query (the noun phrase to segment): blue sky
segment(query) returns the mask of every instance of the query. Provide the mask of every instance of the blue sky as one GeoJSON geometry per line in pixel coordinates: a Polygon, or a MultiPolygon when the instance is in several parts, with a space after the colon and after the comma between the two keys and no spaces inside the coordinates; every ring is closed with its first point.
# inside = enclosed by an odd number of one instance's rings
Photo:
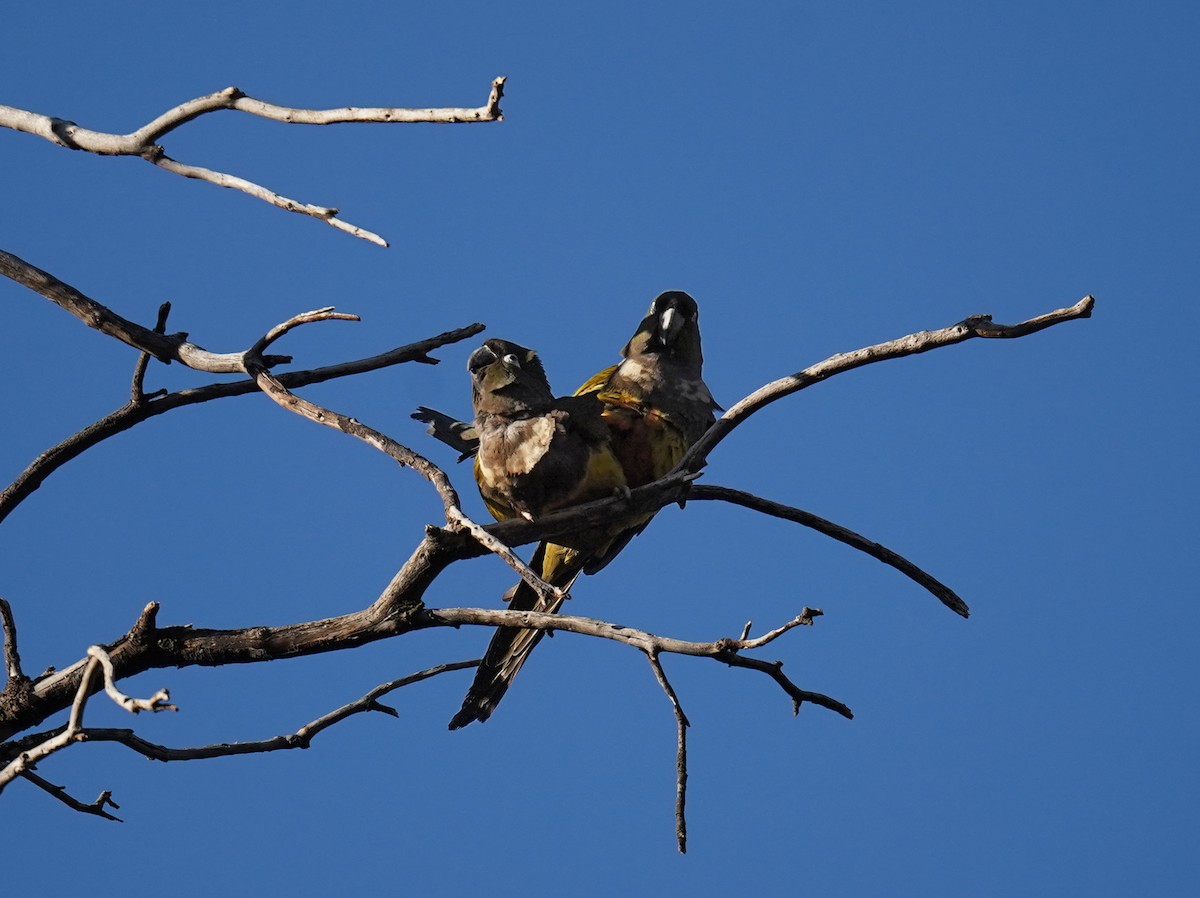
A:
{"type": "MultiPolygon", "coordinates": [[[[834,519],[899,551],[957,589],[973,608],[967,622],[876,561],[796,526],[704,502],[666,511],[608,570],[576,586],[571,611],[695,640],[736,634],[750,618],[759,633],[814,605],[827,616],[758,653],[855,709],[852,723],[810,706],[798,717],[766,678],[695,659],[666,659],[690,720],[689,855],[673,845],[674,720],[642,657],[628,649],[565,635],[543,645],[492,722],[446,732],[470,674],[450,674],[393,695],[401,719],[361,715],[324,734],[309,751],[161,766],[110,745],[78,746],[43,763],[40,773],[86,799],[112,788],[124,825],[74,814],[23,782],[4,791],[5,883],[20,893],[118,877],[129,895],[385,889],[401,894],[728,893],[849,895],[1192,894],[1197,877],[1197,562],[1194,547],[1198,245],[1197,9],[1190,3],[1051,3],[481,4],[212,4],[197,8],[89,8],[51,2],[9,11],[0,101],[112,131],[132,130],[178,102],[231,85],[283,105],[480,105],[494,75],[509,76],[503,124],[297,128],[228,112],[199,119],[163,140],[171,156],[252,179],[385,235],[387,251],[235,193],[169,175],[137,161],[67,152],[30,136],[0,131],[1,246],[147,324],[164,298],[174,302],[171,325],[210,349],[237,350],[294,312],[331,304],[364,320],[308,327],[280,344],[304,368],[367,355],[473,321],[538,350],[563,393],[612,361],[655,293],[684,288],[700,301],[708,383],[723,404],[829,355],[986,312],[1010,323],[1096,295],[1096,316],[1017,341],[979,341],[842,375],[764,410],[714,453],[704,481],[748,490],[834,519]]],[[[440,511],[431,489],[364,446],[249,396],[177,411],[111,440],[59,472],[0,527],[0,591],[15,607],[27,669],[61,666],[125,631],[148,600],[162,602],[160,621],[226,628],[332,616],[368,605],[440,511]]],[[[137,720],[94,700],[88,723],[128,727],[170,746],[258,738],[291,730],[393,677],[481,652],[486,631],[422,633],[349,653],[244,668],[155,670],[128,683],[131,692],[170,686],[181,713],[137,720]]],[[[7,281],[0,349],[6,411],[0,479],[7,484],[37,453],[124,402],[134,354],[7,281]]],[[[306,395],[414,445],[448,467],[476,517],[485,516],[468,476],[407,417],[418,403],[466,413],[470,342],[441,351],[442,366],[404,366],[311,389],[306,395]]],[[[427,595],[430,606],[497,605],[511,572],[490,557],[454,568],[427,595]]],[[[175,366],[151,368],[147,386],[183,387],[205,379],[175,366]]]]}

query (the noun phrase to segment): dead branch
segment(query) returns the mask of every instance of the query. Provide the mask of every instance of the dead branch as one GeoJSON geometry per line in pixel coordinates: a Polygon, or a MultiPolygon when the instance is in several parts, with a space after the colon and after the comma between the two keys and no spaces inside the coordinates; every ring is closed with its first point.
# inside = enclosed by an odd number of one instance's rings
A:
{"type": "MultiPolygon", "coordinates": [[[[132,699],[115,688],[114,667],[108,652],[94,645],[89,650],[68,725],[54,732],[40,735],[34,745],[23,739],[15,758],[0,773],[0,790],[16,776],[23,776],[75,809],[116,820],[104,810],[105,805],[116,807],[107,791],[89,806],[67,795],[63,787],[51,784],[30,772],[36,762],[77,741],[108,741],[122,744],[150,759],[169,762],[308,748],[317,734],[354,714],[375,711],[396,716],[395,710],[379,702],[379,698],[392,691],[445,672],[478,666],[479,659],[444,664],[383,684],[355,700],[299,728],[296,732],[250,742],[222,743],[186,748],[171,748],[144,740],[129,729],[83,728],[82,718],[95,670],[102,670],[105,691],[120,705],[130,712],[172,710],[165,689],[146,699],[132,699]]],[[[452,626],[474,624],[486,626],[517,625],[529,629],[562,630],[616,641],[642,650],[673,708],[678,731],[676,825],[679,850],[686,853],[686,729],[690,725],[658,657],[665,652],[713,658],[729,665],[761,670],[769,674],[792,698],[795,711],[801,701],[810,701],[852,718],[847,706],[829,697],[797,688],[782,672],[782,663],[742,657],[741,652],[765,646],[797,626],[811,625],[819,610],[805,608],[797,617],[762,636],[750,640],[748,625],[739,639],[726,638],[706,643],[689,642],[595,620],[554,614],[476,609],[427,610],[422,624],[452,626]]],[[[145,639],[154,630],[155,602],[145,608],[129,634],[145,639]]],[[[161,639],[161,629],[152,635],[161,639]]]]}
{"type": "Polygon", "coordinates": [[[711,658],[731,666],[757,670],[768,674],[792,700],[795,711],[803,701],[818,705],[850,719],[854,716],[846,705],[825,695],[800,689],[783,674],[781,662],[766,662],[743,656],[740,652],[764,646],[795,627],[812,624],[814,618],[823,613],[817,609],[805,609],[789,622],[761,637],[750,639],[725,638],[710,642],[695,642],[660,636],[644,631],[595,619],[539,612],[470,608],[448,608],[444,609],[424,609],[416,615],[422,622],[432,626],[476,625],[517,627],[527,629],[563,631],[610,640],[634,647],[647,655],[676,654],[711,658]]]}
{"type": "Polygon", "coordinates": [[[686,735],[690,723],[683,711],[677,695],[669,681],[657,655],[650,653],[647,657],[657,681],[671,703],[677,726],[676,783],[677,787],[675,809],[677,846],[680,853],[685,855],[687,838],[686,827],[686,794],[687,772],[686,735]]]}
{"type": "Polygon", "coordinates": [[[142,711],[158,712],[165,710],[178,711],[177,707],[169,703],[169,693],[167,689],[161,689],[148,698],[144,699],[133,698],[120,691],[115,685],[114,670],[111,660],[106,652],[98,646],[90,646],[87,652],[88,657],[94,659],[99,663],[103,673],[104,690],[119,707],[136,715],[142,711]]]}
{"type": "Polygon", "coordinates": [[[1095,299],[1090,294],[1071,307],[1057,310],[1014,325],[995,324],[989,314],[972,316],[957,324],[939,330],[919,332],[852,352],[835,355],[794,374],[769,383],[738,402],[722,415],[698,442],[692,446],[678,465],[680,470],[697,471],[705,466],[709,454],[736,427],[757,411],[775,401],[835,375],[872,363],[918,354],[974,338],[1012,338],[1024,336],[1067,321],[1091,317],[1095,299]]]}
{"type": "Polygon", "coordinates": [[[806,511],[752,495],[743,491],[709,485],[696,485],[688,493],[688,500],[717,500],[732,503],[765,514],[799,523],[855,548],[891,566],[925,588],[952,610],[965,618],[969,616],[969,609],[965,601],[951,589],[899,554],[846,528],[806,511]]]}
{"type": "Polygon", "coordinates": [[[168,704],[166,690],[161,690],[149,699],[136,699],[123,694],[115,686],[113,678],[114,670],[108,655],[103,649],[97,646],[90,646],[87,653],[88,657],[72,705],[69,720],[64,728],[43,741],[22,751],[0,771],[0,792],[15,778],[23,775],[35,767],[38,762],[72,744],[86,738],[83,731],[83,713],[92,691],[92,683],[98,670],[102,671],[103,687],[118,705],[134,713],[146,710],[154,711],[177,710],[173,705],[168,704]]]}
{"type": "MultiPolygon", "coordinates": [[[[150,353],[144,351],[139,354],[135,367],[131,385],[130,404],[136,406],[145,402],[148,398],[144,391],[144,380],[151,357],[150,353]]],[[[158,334],[164,333],[171,306],[171,302],[164,302],[159,306],[154,332],[158,334]]],[[[154,396],[163,395],[167,392],[164,390],[155,392],[154,396]]]]}
{"type": "Polygon", "coordinates": [[[382,433],[342,414],[326,409],[291,392],[276,378],[271,375],[261,353],[267,347],[292,329],[303,324],[332,320],[359,320],[357,316],[334,312],[331,306],[322,309],[302,313],[273,328],[252,346],[245,354],[245,366],[262,391],[280,406],[315,422],[341,431],[357,438],[388,455],[403,466],[416,470],[434,486],[443,503],[449,523],[452,511],[459,508],[460,500],[448,477],[438,466],[382,433]]]}
{"type": "MultiPolygon", "coordinates": [[[[186,333],[167,335],[144,327],[126,319],[57,278],[12,254],[0,250],[0,273],[40,294],[81,320],[84,324],[151,355],[163,363],[177,361],[189,368],[214,374],[246,373],[244,361],[245,352],[214,353],[188,341],[186,333]]],[[[270,356],[264,360],[272,367],[292,360],[285,356],[270,356]]]]}
{"type": "Polygon", "coordinates": [[[20,776],[42,789],[55,798],[78,812],[90,814],[117,822],[125,822],[120,818],[105,811],[106,806],[116,809],[120,807],[111,797],[111,791],[103,791],[93,803],[85,803],[73,797],[66,791],[65,787],[51,783],[27,768],[20,776]]]}
{"type": "Polygon", "coordinates": [[[530,585],[544,602],[555,607],[560,606],[569,596],[568,592],[545,581],[535,572],[510,548],[469,517],[458,508],[449,511],[449,524],[467,532],[487,550],[497,555],[514,569],[523,580],[530,585]]]}
{"type": "Polygon", "coordinates": [[[168,156],[157,141],[180,126],[210,112],[222,110],[234,110],[290,124],[327,125],[337,123],[463,123],[500,121],[504,117],[499,105],[506,78],[500,77],[493,80],[487,101],[482,107],[464,108],[345,107],[323,110],[301,109],[276,105],[250,97],[234,86],[190,100],[164,113],[134,132],[119,134],[89,130],[69,121],[0,104],[0,126],[39,136],[61,147],[104,155],[137,156],[167,171],[240,191],[285,210],[311,216],[347,233],[385,247],[387,243],[381,236],[338,219],[339,209],[306,204],[280,195],[262,186],[235,176],[180,162],[168,156]]]}
{"type": "Polygon", "coordinates": [[[356,714],[368,712],[380,712],[394,717],[398,716],[396,711],[378,701],[382,696],[401,688],[447,672],[471,668],[478,666],[479,658],[440,665],[379,685],[358,699],[340,707],[304,725],[292,733],[255,741],[213,744],[186,748],[173,748],[152,743],[137,736],[131,729],[89,728],[83,732],[88,741],[99,742],[104,741],[122,744],[149,759],[165,762],[196,760],[295,749],[307,749],[317,735],[326,729],[356,714]]]}
{"type": "MultiPolygon", "coordinates": [[[[130,402],[43,453],[0,493],[0,521],[41,485],[50,474],[95,445],[148,419],[175,409],[227,397],[253,394],[260,391],[255,380],[240,380],[184,390],[173,393],[147,396],[139,403],[130,402]]],[[[450,331],[370,357],[309,370],[284,373],[276,376],[280,383],[290,389],[375,370],[407,362],[437,364],[438,360],[427,355],[436,349],[474,336],[484,329],[483,324],[476,324],[450,331]]]]}
{"type": "Polygon", "coordinates": [[[4,598],[0,597],[0,636],[3,640],[4,659],[6,672],[6,684],[5,691],[18,688],[29,681],[23,673],[17,643],[17,632],[10,604],[4,598]]]}

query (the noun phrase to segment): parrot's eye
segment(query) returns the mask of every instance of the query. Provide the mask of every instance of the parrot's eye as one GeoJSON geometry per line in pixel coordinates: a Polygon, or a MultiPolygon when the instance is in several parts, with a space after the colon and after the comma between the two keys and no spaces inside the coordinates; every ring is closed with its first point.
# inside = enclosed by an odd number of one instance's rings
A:
{"type": "Polygon", "coordinates": [[[503,356],[502,361],[506,367],[515,368],[521,368],[520,363],[516,355],[510,353],[503,356]]]}

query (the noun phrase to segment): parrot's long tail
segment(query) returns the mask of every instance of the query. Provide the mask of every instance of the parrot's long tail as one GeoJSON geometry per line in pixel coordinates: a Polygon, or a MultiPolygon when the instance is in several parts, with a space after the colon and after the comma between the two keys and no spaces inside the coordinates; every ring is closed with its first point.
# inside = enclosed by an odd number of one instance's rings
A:
{"type": "MultiPolygon", "coordinates": [[[[460,709],[450,721],[449,729],[457,729],[475,721],[485,722],[491,715],[521,668],[546,631],[501,626],[494,634],[460,709]]],[[[585,559],[583,554],[558,546],[552,546],[551,575],[546,574],[546,543],[538,546],[529,566],[553,585],[568,589],[583,567],[585,559]]],[[[522,580],[506,594],[509,610],[557,613],[562,603],[562,599],[543,600],[534,589],[522,580]]]]}

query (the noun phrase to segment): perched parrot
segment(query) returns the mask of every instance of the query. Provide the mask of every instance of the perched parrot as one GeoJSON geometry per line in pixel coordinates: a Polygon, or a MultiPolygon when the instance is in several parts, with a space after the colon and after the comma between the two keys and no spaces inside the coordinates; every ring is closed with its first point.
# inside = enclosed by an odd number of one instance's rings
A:
{"type": "MultiPolygon", "coordinates": [[[[714,422],[715,412],[720,409],[702,378],[702,355],[697,303],[684,291],[666,291],[657,297],[622,352],[621,362],[594,375],[577,390],[576,395],[596,395],[604,405],[603,417],[612,434],[613,447],[631,488],[655,481],[674,469],[685,453],[714,422]]],[[[582,568],[587,575],[599,571],[650,522],[648,518],[625,530],[602,555],[592,559],[582,568]]]]}
{"type": "MultiPolygon", "coordinates": [[[[601,419],[609,431],[611,450],[619,462],[627,487],[637,487],[667,474],[712,423],[717,406],[702,378],[702,354],[696,301],[683,291],[668,291],[658,296],[622,351],[621,362],[594,375],[575,393],[578,399],[595,397],[602,405],[601,419]]],[[[453,729],[488,718],[543,632],[501,627],[494,637],[461,708],[449,725],[453,729]]],[[[530,563],[549,583],[567,589],[580,572],[591,574],[600,570],[649,523],[651,515],[620,523],[606,540],[593,536],[585,551],[540,543],[530,563]]],[[[431,424],[427,431],[468,457],[478,436],[471,427],[437,411],[421,408],[413,417],[431,424]]],[[[543,603],[523,580],[505,594],[511,609],[557,612],[561,603],[543,603]]]]}

